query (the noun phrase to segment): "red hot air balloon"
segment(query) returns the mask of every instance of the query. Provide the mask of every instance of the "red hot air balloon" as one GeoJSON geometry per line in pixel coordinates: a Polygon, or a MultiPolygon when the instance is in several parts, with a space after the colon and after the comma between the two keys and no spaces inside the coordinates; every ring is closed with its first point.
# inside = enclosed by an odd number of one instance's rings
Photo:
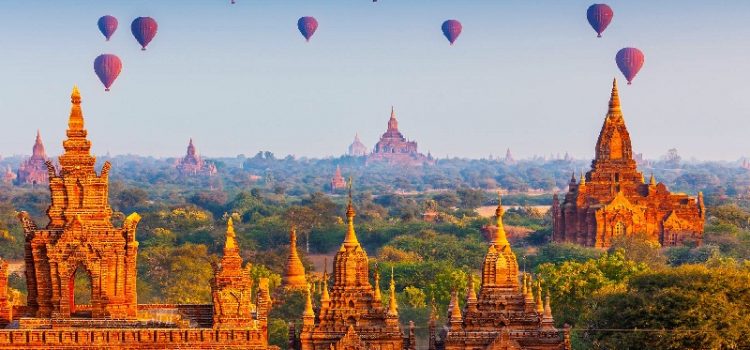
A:
{"type": "Polygon", "coordinates": [[[616,55],[616,62],[618,67],[628,81],[628,85],[630,85],[632,81],[643,65],[645,60],[644,54],[638,48],[627,47],[627,48],[620,49],[616,55]]]}
{"type": "Polygon", "coordinates": [[[102,54],[95,59],[94,64],[94,70],[96,74],[105,87],[105,91],[110,91],[110,87],[121,72],[122,66],[121,60],[115,55],[111,54],[102,54]]]}
{"type": "Polygon", "coordinates": [[[613,11],[608,5],[604,4],[593,4],[588,8],[587,13],[587,17],[588,21],[593,28],[597,33],[597,37],[601,37],[601,33],[605,30],[610,23],[613,17],[613,11]]]}
{"type": "Polygon", "coordinates": [[[444,35],[449,41],[451,45],[452,45],[461,33],[462,29],[462,24],[458,20],[450,19],[443,22],[442,26],[442,30],[444,35]]]}
{"type": "Polygon", "coordinates": [[[155,36],[157,32],[158,28],[158,24],[153,18],[147,17],[138,17],[132,22],[131,26],[131,30],[133,35],[142,47],[142,50],[146,50],[146,46],[150,43],[155,36]]]}
{"type": "Polygon", "coordinates": [[[306,17],[301,17],[298,21],[298,29],[308,42],[317,29],[318,25],[317,21],[314,17],[308,16],[304,16],[306,17]]]}
{"type": "Polygon", "coordinates": [[[101,32],[105,37],[108,42],[116,30],[118,26],[118,22],[115,17],[108,15],[100,17],[97,23],[98,27],[101,32]]]}

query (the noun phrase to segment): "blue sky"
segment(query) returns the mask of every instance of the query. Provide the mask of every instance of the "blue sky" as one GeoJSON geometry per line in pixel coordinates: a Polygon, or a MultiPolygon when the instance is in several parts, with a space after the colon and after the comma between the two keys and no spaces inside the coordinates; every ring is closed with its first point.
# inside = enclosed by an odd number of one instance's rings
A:
{"type": "Polygon", "coordinates": [[[102,1],[7,0],[0,2],[0,108],[4,133],[0,141],[0,155],[30,154],[36,130],[40,128],[49,154],[59,154],[65,131],[71,85],[78,84],[83,95],[85,115],[95,153],[177,156],[184,153],[188,138],[193,137],[200,151],[207,156],[251,155],[262,149],[281,154],[321,157],[343,153],[356,131],[370,148],[385,129],[391,105],[395,106],[402,132],[438,157],[500,155],[509,146],[517,156],[569,152],[578,157],[590,157],[606,110],[612,76],[622,78],[613,61],[616,51],[630,45],[644,51],[647,61],[632,86],[621,85],[621,100],[635,151],[656,158],[675,146],[683,156],[704,159],[734,159],[750,154],[750,88],[749,1],[609,1],[616,15],[600,40],[586,22],[585,11],[592,1],[537,1],[345,0],[337,1],[237,0],[236,6],[222,0],[142,0],[102,1]],[[101,53],[119,54],[125,68],[110,92],[106,94],[92,70],[93,59],[101,53]],[[142,53],[129,31],[130,21],[139,16],[152,16],[160,23],[159,32],[147,51],[142,53]],[[454,46],[449,46],[439,29],[443,19],[460,19],[465,30],[454,46]],[[95,24],[104,13],[117,17],[121,25],[110,42],[105,42],[95,24]],[[309,44],[296,29],[296,19],[305,15],[315,16],[321,25],[309,44]]]}

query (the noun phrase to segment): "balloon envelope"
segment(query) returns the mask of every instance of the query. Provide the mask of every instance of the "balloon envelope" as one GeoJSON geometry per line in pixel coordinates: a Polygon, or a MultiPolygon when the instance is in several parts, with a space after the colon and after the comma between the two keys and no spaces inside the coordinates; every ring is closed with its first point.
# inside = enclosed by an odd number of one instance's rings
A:
{"type": "Polygon", "coordinates": [[[588,21],[592,27],[597,33],[597,37],[601,37],[601,33],[605,30],[610,23],[613,17],[613,11],[608,5],[604,4],[593,4],[588,8],[587,13],[587,17],[588,21]]]}
{"type": "Polygon", "coordinates": [[[95,59],[94,64],[94,69],[97,76],[105,87],[105,91],[109,91],[111,86],[119,75],[122,68],[121,60],[116,55],[110,54],[102,54],[95,59]]]}
{"type": "Polygon", "coordinates": [[[462,29],[462,25],[458,20],[450,19],[443,22],[442,26],[442,30],[444,35],[449,41],[451,45],[452,45],[461,33],[462,29]]]}
{"type": "Polygon", "coordinates": [[[118,22],[115,17],[108,15],[100,17],[97,23],[98,27],[101,32],[105,37],[108,42],[116,30],[118,26],[118,22]]]}
{"type": "Polygon", "coordinates": [[[620,49],[616,55],[616,62],[618,67],[626,78],[629,84],[630,84],[643,65],[645,60],[644,54],[638,48],[627,47],[627,48],[620,49]]]}
{"type": "Polygon", "coordinates": [[[158,24],[153,18],[147,17],[138,17],[132,22],[131,26],[131,30],[133,35],[142,47],[142,50],[146,50],[146,46],[150,43],[155,36],[157,32],[158,28],[158,24]]]}
{"type": "Polygon", "coordinates": [[[310,41],[309,40],[315,32],[317,30],[318,24],[317,20],[313,17],[309,16],[304,16],[306,17],[301,17],[298,21],[298,28],[302,35],[305,37],[306,41],[310,41]]]}

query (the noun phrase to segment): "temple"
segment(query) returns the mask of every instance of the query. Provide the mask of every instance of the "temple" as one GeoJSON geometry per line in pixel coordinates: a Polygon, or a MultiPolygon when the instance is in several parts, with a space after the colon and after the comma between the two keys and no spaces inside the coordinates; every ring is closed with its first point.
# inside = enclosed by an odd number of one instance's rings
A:
{"type": "Polygon", "coordinates": [[[358,241],[353,222],[355,214],[351,199],[351,189],[346,213],[348,224],[347,230],[343,244],[335,256],[333,273],[334,281],[330,294],[326,278],[324,282],[318,315],[313,310],[309,290],[306,308],[302,316],[303,320],[301,332],[298,336],[291,334],[290,345],[297,350],[335,350],[358,349],[383,350],[416,349],[416,342],[412,331],[406,338],[400,326],[393,277],[391,276],[388,305],[382,305],[378,273],[374,274],[375,288],[370,284],[368,259],[367,254],[358,241]]]}
{"type": "Polygon", "coordinates": [[[705,209],[701,192],[697,198],[681,194],[670,193],[665,185],[656,181],[652,174],[648,183],[638,170],[633,155],[630,137],[622,114],[616,81],[614,80],[609,103],[609,108],[596,145],[596,154],[589,171],[576,182],[575,173],[569,183],[569,190],[561,204],[556,194],[553,198],[553,239],[558,242],[572,242],[587,246],[605,248],[611,246],[613,238],[624,235],[645,234],[647,238],[664,246],[674,246],[686,241],[701,243],[705,218],[705,209]]]}
{"type": "Polygon", "coordinates": [[[159,304],[147,305],[137,304],[136,267],[138,247],[136,232],[140,217],[136,212],[127,216],[119,228],[112,224],[112,212],[108,200],[110,162],[105,162],[98,174],[95,168],[96,159],[90,154],[91,143],[87,138],[79,90],[74,87],[71,97],[72,104],[63,154],[59,158],[60,167],[55,169],[50,160],[46,162],[51,199],[47,213],[49,221],[45,228],[37,227],[27,212],[18,213],[25,232],[25,271],[28,294],[26,306],[10,306],[7,301],[7,264],[0,261],[0,325],[5,324],[5,329],[0,329],[0,349],[87,349],[100,348],[161,349],[189,348],[194,349],[268,349],[267,318],[271,300],[267,280],[261,279],[257,291],[256,302],[252,304],[251,281],[247,269],[241,268],[242,263],[231,220],[228,224],[223,257],[211,282],[213,303],[204,305],[159,304]],[[76,272],[82,272],[89,280],[90,304],[78,305],[74,297],[76,272]]]}
{"type": "Polygon", "coordinates": [[[511,152],[510,148],[507,148],[507,150],[504,159],[503,158],[504,163],[509,164],[515,164],[516,162],[511,152]]]}
{"type": "Polygon", "coordinates": [[[211,176],[217,174],[217,169],[214,163],[203,160],[193,143],[192,137],[188,145],[185,157],[177,161],[176,167],[180,174],[184,176],[211,176]]]}
{"type": "Polygon", "coordinates": [[[307,289],[307,282],[305,269],[298,254],[296,240],[297,242],[296,229],[292,228],[290,232],[290,250],[286,265],[282,282],[283,285],[286,289],[303,290],[307,289]]]}
{"type": "Polygon", "coordinates": [[[398,129],[398,122],[395,116],[395,113],[392,106],[390,120],[389,118],[387,131],[383,134],[372,152],[367,158],[366,164],[377,163],[385,163],[395,165],[406,165],[413,166],[430,165],[436,163],[430,155],[426,156],[417,151],[417,141],[408,141],[398,129]]]}
{"type": "Polygon", "coordinates": [[[39,131],[37,131],[36,139],[33,148],[31,157],[20,164],[17,172],[16,183],[19,184],[46,184],[48,180],[48,175],[46,163],[48,159],[39,131]]]}
{"type": "Polygon", "coordinates": [[[342,175],[341,170],[339,166],[337,166],[335,173],[330,183],[330,188],[332,193],[336,192],[338,190],[346,188],[346,181],[342,175]]]}
{"type": "Polygon", "coordinates": [[[368,150],[366,146],[360,141],[358,134],[355,134],[355,136],[354,140],[350,146],[348,148],[348,155],[350,156],[357,157],[366,156],[368,152],[368,150]]]}
{"type": "Polygon", "coordinates": [[[470,277],[465,306],[462,311],[455,291],[448,309],[447,322],[439,333],[435,327],[435,316],[430,317],[429,332],[429,350],[507,349],[511,350],[569,350],[571,347],[568,329],[561,331],[555,328],[548,294],[545,302],[542,301],[542,287],[538,281],[535,285],[529,276],[525,275],[520,285],[517,260],[507,239],[502,220],[503,212],[502,205],[498,204],[496,211],[496,227],[483,263],[480,290],[477,296],[474,286],[473,277],[470,277]]]}

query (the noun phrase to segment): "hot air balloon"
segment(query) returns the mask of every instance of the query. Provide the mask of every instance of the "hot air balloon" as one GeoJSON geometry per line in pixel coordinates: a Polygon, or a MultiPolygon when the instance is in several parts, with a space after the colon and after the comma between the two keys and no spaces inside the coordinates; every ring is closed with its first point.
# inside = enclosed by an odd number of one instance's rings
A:
{"type": "Polygon", "coordinates": [[[630,85],[632,81],[643,65],[645,60],[644,54],[638,48],[627,47],[627,48],[620,49],[616,55],[616,62],[618,67],[625,77],[630,85]]]}
{"type": "Polygon", "coordinates": [[[605,30],[610,23],[613,17],[613,11],[608,5],[604,4],[593,4],[588,8],[587,13],[587,17],[588,21],[593,28],[597,33],[597,37],[601,37],[601,33],[605,30]]]}
{"type": "Polygon", "coordinates": [[[461,33],[462,29],[462,24],[457,20],[452,19],[444,21],[442,25],[442,29],[443,33],[450,43],[452,45],[461,33]]]}
{"type": "Polygon", "coordinates": [[[306,41],[310,41],[309,40],[315,32],[318,26],[317,20],[313,17],[309,16],[304,16],[306,17],[301,17],[298,21],[298,28],[301,33],[306,39],[306,41]]]}
{"type": "Polygon", "coordinates": [[[120,73],[122,68],[121,60],[116,55],[110,54],[102,54],[95,59],[94,64],[94,71],[102,83],[105,87],[105,91],[110,91],[111,86],[120,73]]]}
{"type": "Polygon", "coordinates": [[[105,37],[108,42],[116,30],[118,26],[118,22],[115,17],[108,15],[100,17],[97,23],[98,27],[101,32],[105,37]]]}
{"type": "Polygon", "coordinates": [[[131,29],[132,33],[136,39],[142,47],[142,50],[146,50],[146,46],[150,43],[155,36],[157,32],[158,28],[158,24],[153,18],[147,17],[138,17],[133,21],[131,25],[131,29]]]}

